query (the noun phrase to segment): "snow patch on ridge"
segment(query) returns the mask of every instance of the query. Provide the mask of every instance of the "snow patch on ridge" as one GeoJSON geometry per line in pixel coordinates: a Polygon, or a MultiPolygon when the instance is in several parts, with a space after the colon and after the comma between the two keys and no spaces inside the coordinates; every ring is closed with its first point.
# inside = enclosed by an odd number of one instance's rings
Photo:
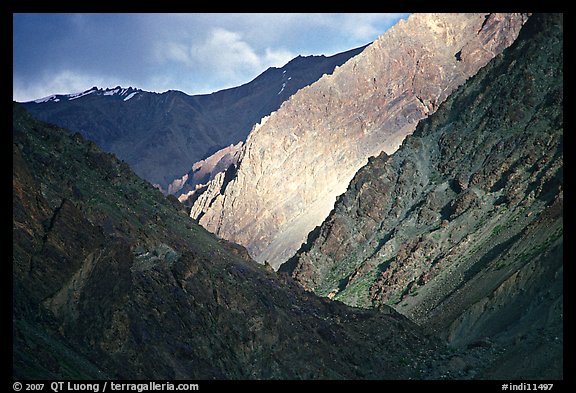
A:
{"type": "Polygon", "coordinates": [[[137,89],[131,87],[125,88],[118,86],[114,88],[106,88],[104,89],[95,86],[83,92],[67,94],[55,94],[34,100],[35,101],[30,101],[38,104],[42,103],[51,102],[70,101],[90,95],[103,96],[107,96],[114,97],[112,96],[124,97],[122,101],[127,101],[134,97],[137,94],[143,92],[143,90],[137,89]]]}
{"type": "MultiPolygon", "coordinates": [[[[134,97],[138,92],[135,92],[131,93],[125,98],[124,99],[123,101],[127,101],[134,97]]],[[[122,93],[121,94],[122,96],[122,93]]]]}
{"type": "Polygon", "coordinates": [[[117,89],[112,90],[108,90],[103,93],[104,96],[107,96],[114,95],[120,91],[121,90],[117,88],[117,89]]]}
{"type": "Polygon", "coordinates": [[[71,94],[67,95],[69,101],[77,99],[90,94],[94,93],[98,91],[96,88],[93,88],[89,90],[81,93],[71,94]]]}
{"type": "Polygon", "coordinates": [[[49,96],[35,100],[33,101],[36,103],[42,103],[50,101],[58,102],[60,100],[56,98],[56,95],[51,95],[49,96]]]}

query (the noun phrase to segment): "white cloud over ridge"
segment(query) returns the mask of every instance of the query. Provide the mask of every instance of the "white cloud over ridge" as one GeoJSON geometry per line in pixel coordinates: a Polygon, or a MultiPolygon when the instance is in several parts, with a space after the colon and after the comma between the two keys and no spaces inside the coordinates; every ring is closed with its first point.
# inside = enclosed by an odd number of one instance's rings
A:
{"type": "Polygon", "coordinates": [[[228,80],[232,81],[248,77],[254,77],[269,67],[274,66],[281,67],[297,55],[284,48],[275,49],[267,47],[259,51],[243,39],[241,33],[217,27],[211,30],[209,35],[203,41],[186,43],[182,42],[170,42],[159,44],[156,48],[155,56],[161,62],[174,62],[182,64],[189,68],[191,72],[211,73],[210,78],[228,80]]]}

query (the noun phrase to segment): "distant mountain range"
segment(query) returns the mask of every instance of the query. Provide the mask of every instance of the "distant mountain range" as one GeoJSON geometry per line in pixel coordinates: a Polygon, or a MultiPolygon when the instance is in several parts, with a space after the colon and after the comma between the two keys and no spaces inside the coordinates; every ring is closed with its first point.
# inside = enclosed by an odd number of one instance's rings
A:
{"type": "Polygon", "coordinates": [[[191,96],[179,91],[170,91],[159,94],[132,88],[92,88],[81,93],[65,95],[55,95],[24,103],[24,107],[36,118],[77,132],[128,163],[139,176],[166,190],[173,181],[191,171],[193,164],[208,157],[222,148],[244,141],[252,128],[261,118],[278,109],[284,101],[300,89],[311,84],[323,75],[332,73],[335,68],[361,52],[365,46],[331,56],[299,56],[280,68],[271,67],[249,83],[210,94],[191,96]]]}
{"type": "Polygon", "coordinates": [[[116,100],[128,101],[129,100],[139,93],[147,93],[142,90],[133,88],[132,87],[126,88],[117,87],[104,89],[95,86],[81,93],[65,94],[57,94],[34,100],[25,104],[35,103],[35,104],[64,102],[76,100],[89,95],[92,97],[103,97],[101,96],[111,97],[116,100]]]}

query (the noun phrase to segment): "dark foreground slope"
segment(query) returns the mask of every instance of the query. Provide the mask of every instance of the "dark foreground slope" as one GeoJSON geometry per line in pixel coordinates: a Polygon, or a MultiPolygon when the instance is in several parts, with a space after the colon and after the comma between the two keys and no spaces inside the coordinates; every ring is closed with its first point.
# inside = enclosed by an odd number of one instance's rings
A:
{"type": "Polygon", "coordinates": [[[91,94],[87,91],[79,96],[56,96],[52,99],[37,103],[33,101],[23,104],[37,118],[77,132],[128,163],[137,174],[152,183],[161,185],[165,189],[175,179],[190,171],[193,164],[228,146],[245,140],[251,129],[263,117],[278,109],[282,103],[298,90],[316,81],[324,74],[331,74],[335,68],[362,51],[364,46],[331,56],[299,56],[280,68],[271,67],[249,83],[210,94],[190,96],[179,91],[169,91],[161,94],[129,89],[125,94],[111,94],[115,91],[126,90],[121,88],[101,90],[91,94]],[[137,92],[128,100],[127,92],[137,92]]]}
{"type": "MultiPolygon", "coordinates": [[[[477,376],[487,378],[562,378],[563,350],[563,15],[534,15],[528,20],[515,43],[492,61],[442,105],[436,114],[425,120],[394,155],[375,157],[359,171],[323,225],[309,235],[308,243],[279,270],[289,272],[305,287],[321,295],[368,308],[390,305],[431,332],[437,332],[461,350],[477,346],[500,348],[502,356],[477,376]]],[[[463,373],[468,365],[461,361],[463,373]]]]}
{"type": "Polygon", "coordinates": [[[15,379],[38,378],[151,378],[155,379],[370,378],[396,379],[422,377],[421,369],[435,369],[436,358],[445,355],[438,343],[422,334],[417,326],[389,308],[382,311],[356,309],[309,294],[290,279],[281,277],[249,259],[244,249],[219,240],[192,222],[173,197],[167,199],[149,184],[132,173],[128,166],[80,136],[34,120],[18,105],[14,105],[13,121],[13,375],[15,379]]]}

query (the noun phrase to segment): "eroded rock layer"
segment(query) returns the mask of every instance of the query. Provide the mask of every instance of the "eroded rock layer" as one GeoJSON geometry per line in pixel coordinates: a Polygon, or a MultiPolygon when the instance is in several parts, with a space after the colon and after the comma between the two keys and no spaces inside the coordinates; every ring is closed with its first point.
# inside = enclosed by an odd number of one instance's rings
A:
{"type": "Polygon", "coordinates": [[[406,135],[412,133],[418,122],[435,111],[451,92],[473,75],[491,59],[514,41],[527,16],[519,14],[415,14],[392,28],[361,53],[315,83],[299,91],[252,130],[241,153],[239,166],[234,176],[226,182],[216,178],[190,212],[204,227],[222,237],[245,246],[257,261],[269,263],[275,268],[292,255],[305,240],[306,234],[323,221],[333,207],[336,197],[342,193],[358,169],[366,163],[368,158],[384,151],[389,154],[396,150],[406,135]]]}
{"type": "Polygon", "coordinates": [[[438,333],[459,348],[479,346],[498,347],[503,351],[496,364],[482,375],[487,378],[501,378],[505,374],[520,378],[562,378],[563,308],[563,19],[561,15],[532,15],[514,45],[492,61],[446,101],[434,115],[422,122],[394,155],[380,154],[359,171],[325,222],[308,236],[309,242],[279,270],[288,272],[305,287],[319,294],[361,307],[391,305],[430,331],[438,333]]]}

